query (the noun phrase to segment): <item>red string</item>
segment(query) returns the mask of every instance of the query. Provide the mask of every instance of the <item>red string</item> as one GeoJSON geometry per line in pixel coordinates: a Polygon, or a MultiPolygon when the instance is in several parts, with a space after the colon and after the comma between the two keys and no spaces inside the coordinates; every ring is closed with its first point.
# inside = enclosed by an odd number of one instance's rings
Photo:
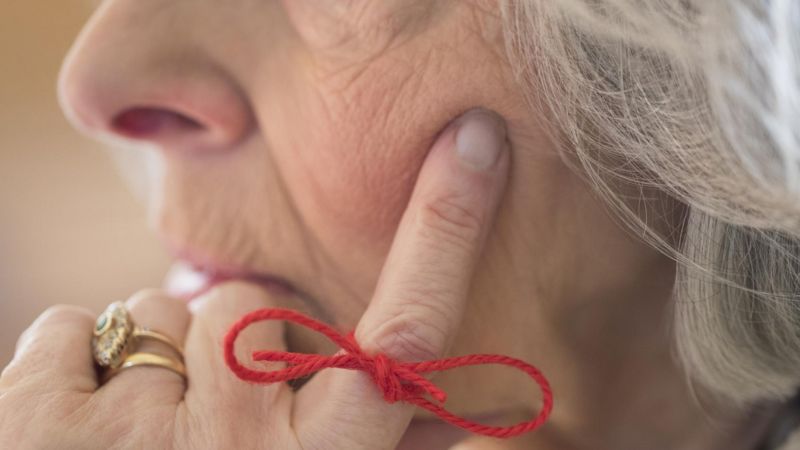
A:
{"type": "Polygon", "coordinates": [[[477,354],[420,362],[398,362],[381,353],[374,355],[365,354],[353,337],[353,332],[344,337],[331,327],[293,310],[281,309],[261,309],[245,315],[230,328],[224,340],[225,360],[230,369],[242,380],[265,384],[288,381],[304,377],[326,368],[336,368],[363,371],[370,375],[388,403],[400,401],[416,405],[435,414],[445,421],[473,433],[500,438],[510,438],[536,429],[546,421],[553,407],[552,392],[548,381],[538,369],[524,361],[503,355],[477,354]],[[443,407],[447,394],[426,378],[422,374],[465,366],[484,364],[501,364],[516,368],[526,373],[539,385],[542,393],[542,406],[538,415],[529,421],[505,427],[488,426],[454,415],[443,407]],[[345,351],[329,356],[278,351],[257,351],[252,354],[255,361],[287,362],[286,368],[270,371],[260,371],[247,368],[239,362],[234,353],[234,344],[241,331],[253,323],[267,320],[281,320],[293,322],[321,333],[345,351]],[[435,401],[426,398],[426,394],[435,401]]]}

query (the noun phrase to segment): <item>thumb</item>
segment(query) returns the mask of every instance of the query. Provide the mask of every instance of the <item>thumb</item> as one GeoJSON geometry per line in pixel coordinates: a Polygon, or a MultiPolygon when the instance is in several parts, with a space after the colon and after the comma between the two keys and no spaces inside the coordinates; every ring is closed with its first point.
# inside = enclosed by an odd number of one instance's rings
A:
{"type": "MultiPolygon", "coordinates": [[[[356,330],[356,339],[367,354],[382,353],[398,361],[417,361],[439,358],[446,352],[459,327],[473,274],[506,184],[510,157],[506,140],[505,124],[497,114],[482,110],[473,110],[458,118],[442,132],[427,157],[385,263],[374,295],[356,330]]],[[[295,424],[298,435],[306,448],[395,448],[413,416],[413,407],[405,404],[388,404],[369,376],[359,372],[336,370],[321,373],[297,394],[295,408],[295,424]]]]}

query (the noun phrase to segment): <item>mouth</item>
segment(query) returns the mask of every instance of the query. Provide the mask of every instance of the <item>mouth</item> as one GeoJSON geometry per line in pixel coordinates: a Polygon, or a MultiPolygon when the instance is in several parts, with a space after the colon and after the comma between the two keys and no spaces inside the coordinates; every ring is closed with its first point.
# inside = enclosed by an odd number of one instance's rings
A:
{"type": "Polygon", "coordinates": [[[206,293],[218,285],[230,281],[245,281],[259,286],[273,294],[281,296],[286,296],[296,292],[293,286],[287,281],[277,276],[269,274],[262,274],[252,273],[245,270],[234,270],[213,265],[201,265],[191,261],[177,260],[168,271],[164,283],[164,288],[168,295],[189,302],[206,293]]]}
{"type": "Polygon", "coordinates": [[[317,299],[286,278],[276,274],[256,271],[243,267],[236,266],[208,256],[198,256],[197,252],[186,250],[176,251],[175,247],[166,245],[167,250],[171,252],[175,260],[164,279],[163,288],[169,296],[189,302],[210,291],[220,284],[233,281],[243,281],[257,286],[269,293],[281,306],[298,308],[319,319],[333,323],[334,315],[317,299]]]}
{"type": "Polygon", "coordinates": [[[163,246],[172,256],[174,260],[163,281],[163,288],[169,296],[189,302],[208,292],[220,284],[232,281],[242,281],[257,285],[270,293],[283,297],[298,293],[294,285],[286,279],[274,274],[255,271],[246,267],[229,262],[227,258],[216,257],[213,253],[205,252],[196,247],[181,245],[176,245],[175,241],[164,235],[160,235],[163,246]]]}

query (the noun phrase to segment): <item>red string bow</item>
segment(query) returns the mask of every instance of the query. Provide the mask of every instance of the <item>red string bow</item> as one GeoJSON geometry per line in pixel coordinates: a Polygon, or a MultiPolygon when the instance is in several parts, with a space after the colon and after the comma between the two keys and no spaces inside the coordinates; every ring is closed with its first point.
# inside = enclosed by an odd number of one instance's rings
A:
{"type": "Polygon", "coordinates": [[[326,368],[336,368],[362,371],[368,373],[383,395],[384,399],[390,403],[401,401],[419,406],[435,414],[445,421],[473,433],[500,438],[510,438],[536,429],[546,421],[553,407],[552,392],[548,381],[537,368],[521,360],[502,355],[477,354],[420,362],[398,362],[383,354],[367,355],[355,340],[352,333],[344,337],[331,327],[292,310],[282,309],[261,309],[245,315],[230,328],[224,340],[224,352],[227,365],[241,380],[267,384],[292,380],[304,377],[326,368]],[[505,427],[488,426],[454,415],[442,406],[448,395],[421,374],[466,366],[483,364],[501,364],[516,368],[526,373],[539,385],[542,393],[542,406],[538,415],[528,421],[505,427]],[[287,362],[286,368],[270,371],[260,371],[247,368],[239,362],[234,353],[234,344],[241,331],[253,323],[268,320],[279,320],[290,321],[321,333],[344,350],[331,356],[278,351],[255,351],[252,358],[257,361],[287,362]],[[426,395],[437,402],[429,400],[426,395]]]}

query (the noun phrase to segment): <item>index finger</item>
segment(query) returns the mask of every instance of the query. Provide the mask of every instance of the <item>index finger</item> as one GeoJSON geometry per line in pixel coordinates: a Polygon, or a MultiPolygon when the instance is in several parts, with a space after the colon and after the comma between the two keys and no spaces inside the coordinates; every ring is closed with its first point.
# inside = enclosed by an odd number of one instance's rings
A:
{"type": "MultiPolygon", "coordinates": [[[[417,361],[439,358],[446,352],[460,324],[474,271],[506,183],[510,156],[507,150],[505,124],[498,115],[484,110],[474,110],[465,114],[443,131],[427,157],[378,282],[375,294],[356,331],[356,340],[368,354],[379,352],[399,361],[417,361]]],[[[310,436],[328,443],[337,442],[332,448],[353,448],[354,441],[369,448],[394,448],[413,415],[413,407],[406,405],[388,405],[366,374],[348,371],[327,371],[320,374],[298,393],[295,419],[299,437],[310,436]]]]}

